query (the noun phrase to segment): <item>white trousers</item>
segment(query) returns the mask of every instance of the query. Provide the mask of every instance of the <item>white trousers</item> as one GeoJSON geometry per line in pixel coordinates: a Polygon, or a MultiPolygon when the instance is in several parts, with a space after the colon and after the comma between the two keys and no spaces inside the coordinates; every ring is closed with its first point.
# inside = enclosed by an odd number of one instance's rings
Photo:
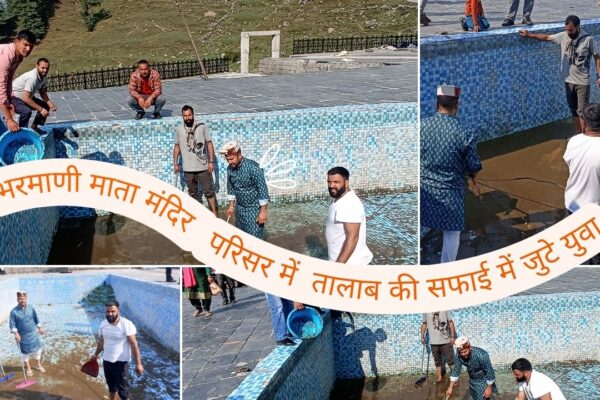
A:
{"type": "Polygon", "coordinates": [[[451,262],[456,260],[457,255],[460,243],[460,231],[443,231],[443,243],[441,257],[441,263],[451,262]]]}
{"type": "Polygon", "coordinates": [[[28,362],[30,358],[33,358],[35,360],[40,360],[42,351],[41,348],[39,350],[33,353],[27,354],[21,354],[22,359],[24,362],[28,362]]]}

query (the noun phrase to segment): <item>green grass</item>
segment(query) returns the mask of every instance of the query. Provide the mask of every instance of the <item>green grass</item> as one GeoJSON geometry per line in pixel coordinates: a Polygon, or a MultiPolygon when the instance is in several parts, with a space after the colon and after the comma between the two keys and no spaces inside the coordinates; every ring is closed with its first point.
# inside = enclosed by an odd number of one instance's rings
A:
{"type": "MultiPolygon", "coordinates": [[[[196,45],[204,58],[225,55],[239,57],[240,33],[244,30],[282,30],[282,56],[291,55],[293,38],[363,36],[403,33],[417,33],[416,4],[403,0],[311,0],[305,5],[299,5],[297,0],[189,0],[181,2],[196,45]],[[367,28],[366,21],[375,19],[379,25],[372,29],[367,28]],[[204,17],[206,11],[215,11],[217,17],[204,17]],[[328,28],[335,30],[328,34],[328,28]]],[[[52,64],[52,72],[72,72],[110,67],[132,65],[141,57],[153,62],[196,58],[180,15],[176,9],[174,0],[103,0],[102,6],[111,12],[112,17],[99,23],[94,32],[87,32],[80,15],[80,0],[62,0],[58,5],[47,35],[19,69],[19,74],[33,67],[38,57],[48,57],[52,64]]],[[[256,68],[259,58],[270,57],[270,38],[251,38],[251,68],[256,68]]],[[[239,70],[239,65],[233,65],[233,70],[239,70]]]]}

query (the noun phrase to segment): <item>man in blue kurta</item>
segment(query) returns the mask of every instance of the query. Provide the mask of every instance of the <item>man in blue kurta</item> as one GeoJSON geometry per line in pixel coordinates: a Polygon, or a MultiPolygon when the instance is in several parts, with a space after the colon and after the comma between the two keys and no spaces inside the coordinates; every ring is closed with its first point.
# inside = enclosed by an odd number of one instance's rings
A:
{"type": "Polygon", "coordinates": [[[20,347],[21,355],[22,359],[25,364],[27,374],[31,376],[33,373],[29,361],[30,358],[36,359],[37,365],[37,370],[43,373],[46,371],[41,364],[41,341],[39,335],[43,335],[44,331],[34,307],[27,304],[27,293],[20,290],[17,294],[18,305],[10,311],[9,327],[20,347]]]}
{"type": "Polygon", "coordinates": [[[441,259],[442,263],[456,260],[460,241],[460,233],[465,227],[464,197],[465,193],[465,176],[474,178],[482,166],[477,152],[475,136],[464,127],[456,118],[460,93],[460,88],[442,84],[437,91],[437,112],[434,116],[424,119],[421,124],[420,189],[420,210],[422,227],[443,230],[443,242],[441,259]]]}
{"type": "Polygon", "coordinates": [[[455,364],[450,377],[450,383],[445,396],[450,399],[454,387],[457,383],[463,366],[466,367],[469,377],[469,387],[472,400],[481,400],[490,399],[493,393],[499,394],[495,382],[495,373],[490,360],[488,353],[484,350],[478,347],[472,347],[467,337],[461,336],[455,340],[455,345],[458,355],[455,359],[455,364]]]}
{"type": "MultiPolygon", "coordinates": [[[[264,233],[264,226],[267,220],[267,207],[269,199],[268,189],[263,171],[257,162],[243,157],[238,142],[227,142],[220,151],[225,157],[228,163],[227,174],[227,190],[229,203],[227,213],[228,217],[235,215],[237,227],[243,231],[262,240],[264,233]]],[[[291,311],[293,306],[300,310],[304,306],[299,303],[293,303],[288,300],[266,293],[267,301],[270,309],[274,334],[278,345],[295,345],[295,343],[289,336],[286,323],[288,315],[291,311]]]]}

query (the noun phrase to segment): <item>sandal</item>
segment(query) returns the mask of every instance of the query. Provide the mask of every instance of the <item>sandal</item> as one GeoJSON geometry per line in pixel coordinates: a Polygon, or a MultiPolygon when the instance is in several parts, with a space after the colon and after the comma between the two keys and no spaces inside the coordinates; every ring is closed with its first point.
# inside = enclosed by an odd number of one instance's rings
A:
{"type": "Polygon", "coordinates": [[[36,370],[42,373],[45,373],[46,371],[44,367],[35,367],[36,370]]]}
{"type": "Polygon", "coordinates": [[[33,371],[31,370],[26,370],[27,377],[28,376],[33,376],[33,371]]]}

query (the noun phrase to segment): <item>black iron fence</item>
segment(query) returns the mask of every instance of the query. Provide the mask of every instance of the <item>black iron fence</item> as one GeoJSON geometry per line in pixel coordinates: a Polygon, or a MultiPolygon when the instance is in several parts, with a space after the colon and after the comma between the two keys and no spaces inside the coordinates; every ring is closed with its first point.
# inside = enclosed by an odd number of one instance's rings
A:
{"type": "MultiPolygon", "coordinates": [[[[113,68],[73,73],[68,73],[52,75],[48,77],[48,91],[60,91],[90,89],[127,85],[131,74],[136,66],[113,68]]],[[[160,74],[162,79],[174,79],[201,75],[198,60],[186,60],[179,61],[156,63],[152,63],[152,68],[156,69],[160,74]]],[[[229,72],[230,59],[226,57],[222,58],[204,59],[203,62],[207,74],[212,74],[225,72],[229,72]]]]}
{"type": "Polygon", "coordinates": [[[400,35],[375,36],[365,37],[324,38],[315,38],[293,39],[293,54],[298,54],[317,53],[359,50],[384,46],[393,46],[397,48],[405,48],[411,45],[418,46],[418,38],[416,34],[404,34],[400,35]]]}

